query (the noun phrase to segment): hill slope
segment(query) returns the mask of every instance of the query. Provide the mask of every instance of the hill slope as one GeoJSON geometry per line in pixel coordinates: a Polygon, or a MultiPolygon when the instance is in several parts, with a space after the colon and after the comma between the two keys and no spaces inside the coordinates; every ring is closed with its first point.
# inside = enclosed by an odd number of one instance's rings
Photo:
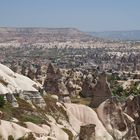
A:
{"type": "Polygon", "coordinates": [[[100,37],[106,39],[121,40],[129,40],[136,41],[140,40],[140,30],[134,30],[130,31],[112,31],[98,32],[91,32],[89,33],[95,37],[100,37]]]}
{"type": "Polygon", "coordinates": [[[38,43],[42,42],[40,43],[55,41],[61,41],[78,40],[87,40],[93,38],[93,37],[83,32],[78,30],[79,29],[71,28],[7,28],[1,27],[0,30],[0,42],[12,41],[23,42],[36,43],[36,42],[38,43]]]}

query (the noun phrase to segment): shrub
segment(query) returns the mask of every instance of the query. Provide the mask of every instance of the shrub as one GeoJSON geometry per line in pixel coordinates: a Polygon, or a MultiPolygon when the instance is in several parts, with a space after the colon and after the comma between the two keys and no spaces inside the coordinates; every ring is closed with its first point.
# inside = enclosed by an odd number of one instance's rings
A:
{"type": "Polygon", "coordinates": [[[0,107],[3,107],[5,103],[4,96],[0,95],[0,107]]]}
{"type": "Polygon", "coordinates": [[[29,133],[27,137],[24,137],[24,136],[18,139],[19,140],[35,140],[35,139],[32,133],[29,133]]]}
{"type": "Polygon", "coordinates": [[[11,135],[9,135],[8,138],[8,140],[14,140],[13,136],[11,135]]]}
{"type": "Polygon", "coordinates": [[[63,131],[69,136],[69,140],[73,140],[74,137],[72,132],[69,130],[65,128],[62,128],[63,131]]]}

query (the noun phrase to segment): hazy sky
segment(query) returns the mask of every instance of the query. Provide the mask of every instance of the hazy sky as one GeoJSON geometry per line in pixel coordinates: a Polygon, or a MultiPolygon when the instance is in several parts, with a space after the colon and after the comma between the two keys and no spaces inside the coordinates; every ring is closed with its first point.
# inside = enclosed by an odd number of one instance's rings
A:
{"type": "Polygon", "coordinates": [[[140,0],[0,0],[0,26],[5,27],[5,26],[24,27],[75,27],[80,29],[84,31],[95,31],[118,30],[125,30],[140,29],[140,0]]]}

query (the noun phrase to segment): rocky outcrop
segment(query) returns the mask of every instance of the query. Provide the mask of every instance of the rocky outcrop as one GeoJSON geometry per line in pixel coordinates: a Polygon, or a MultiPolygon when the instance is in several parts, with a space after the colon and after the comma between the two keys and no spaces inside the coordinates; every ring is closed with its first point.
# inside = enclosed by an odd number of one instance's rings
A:
{"type": "Polygon", "coordinates": [[[74,82],[70,79],[69,79],[66,84],[66,86],[69,92],[71,97],[75,97],[79,96],[79,92],[80,93],[82,89],[79,85],[72,83],[74,82]]]}
{"type": "Polygon", "coordinates": [[[26,69],[27,69],[25,65],[23,63],[21,70],[21,74],[25,76],[26,76],[26,69]]]}
{"type": "Polygon", "coordinates": [[[88,124],[90,125],[85,125],[80,127],[80,134],[79,139],[82,140],[96,140],[95,135],[95,129],[96,125],[92,124],[88,124]]]}
{"type": "Polygon", "coordinates": [[[88,107],[84,105],[69,104],[65,104],[66,107],[78,121],[82,122],[81,126],[82,125],[85,125],[92,124],[96,125],[95,130],[95,139],[98,140],[113,140],[112,136],[108,133],[102,123],[99,119],[95,111],[88,107]]]}
{"type": "Polygon", "coordinates": [[[92,91],[93,91],[92,98],[90,105],[92,107],[96,108],[104,101],[112,96],[111,91],[109,85],[107,81],[107,77],[105,72],[104,72],[100,74],[99,77],[99,78],[96,85],[95,86],[92,91]]]}
{"type": "MultiPolygon", "coordinates": [[[[37,140],[43,140],[47,139],[58,140],[94,140],[138,140],[139,128],[139,100],[140,102],[139,96],[133,96],[127,100],[124,106],[115,98],[109,98],[111,93],[108,85],[106,81],[106,77],[104,73],[100,75],[98,81],[96,89],[96,95],[99,91],[101,100],[101,95],[107,95],[108,99],[95,102],[93,103],[100,103],[98,107],[94,110],[87,106],[78,104],[66,103],[62,102],[69,102],[69,93],[63,81],[63,73],[59,68],[56,72],[53,66],[49,66],[49,73],[47,78],[52,80],[55,90],[53,90],[58,92],[54,94],[48,94],[42,97],[39,91],[39,88],[42,88],[41,85],[22,75],[15,73],[5,66],[0,64],[0,94],[6,97],[7,101],[17,108],[13,108],[9,105],[8,112],[4,110],[5,108],[0,112],[0,119],[4,119],[8,116],[9,121],[1,120],[0,123],[0,139],[8,139],[8,137],[13,137],[11,138],[16,139],[28,137],[32,137],[37,140]],[[23,120],[30,120],[33,122],[23,122],[23,120]],[[135,132],[137,127],[137,133],[135,132]],[[3,113],[5,115],[1,115],[3,113]]],[[[77,77],[72,81],[78,84],[77,79],[81,79],[77,77]]]]}
{"type": "Polygon", "coordinates": [[[15,123],[2,120],[1,119],[0,130],[0,139],[8,140],[8,137],[12,137],[14,139],[18,139],[24,136],[28,136],[28,134],[32,131],[28,129],[20,126],[15,123]]]}
{"type": "Polygon", "coordinates": [[[63,78],[61,70],[59,68],[56,72],[52,64],[50,63],[47,70],[47,76],[44,83],[44,87],[46,91],[47,92],[51,94],[55,94],[58,95],[59,99],[62,101],[66,102],[70,102],[69,93],[63,81],[63,78]]]}
{"type": "Polygon", "coordinates": [[[16,96],[20,97],[25,100],[29,100],[31,104],[32,101],[33,102],[37,105],[41,106],[41,107],[45,106],[45,102],[41,95],[40,96],[39,89],[43,88],[42,87],[40,84],[38,84],[30,79],[22,75],[15,73],[7,67],[1,64],[0,65],[0,94],[4,95],[6,97],[7,101],[11,103],[14,107],[18,107],[18,104],[16,99],[15,96],[18,97],[16,96]]]}
{"type": "Polygon", "coordinates": [[[135,120],[136,127],[138,136],[140,137],[140,95],[136,96],[129,96],[126,101],[124,107],[123,105],[124,111],[124,112],[128,114],[130,116],[135,120]]]}
{"type": "Polygon", "coordinates": [[[29,67],[28,70],[27,76],[31,79],[34,80],[35,76],[35,70],[34,72],[33,68],[29,67]]]}
{"type": "Polygon", "coordinates": [[[116,98],[111,98],[109,99],[108,99],[101,104],[100,105],[97,109],[97,113],[99,117],[99,118],[105,127],[108,132],[112,135],[114,139],[120,140],[125,139],[123,140],[134,139],[138,140],[138,137],[136,133],[136,127],[134,123],[134,120],[129,116],[124,113],[122,109],[121,105],[116,98]]]}
{"type": "Polygon", "coordinates": [[[42,66],[38,65],[35,73],[35,78],[38,79],[41,75],[42,74],[41,67],[42,66]]]}
{"type": "Polygon", "coordinates": [[[93,82],[93,77],[90,73],[89,76],[88,74],[84,80],[82,87],[81,95],[84,97],[92,97],[93,91],[93,89],[95,85],[93,82]]]}
{"type": "Polygon", "coordinates": [[[82,86],[81,88],[82,84],[82,80],[83,76],[82,72],[78,71],[76,71],[73,69],[69,70],[68,73],[67,80],[65,82],[67,88],[69,92],[71,97],[75,97],[79,96],[79,95],[82,90],[82,86]]]}
{"type": "Polygon", "coordinates": [[[54,93],[52,94],[56,93],[56,87],[55,89],[56,84],[55,86],[56,83],[55,78],[56,74],[55,76],[55,70],[52,64],[50,63],[48,66],[46,74],[47,74],[46,78],[44,82],[44,87],[45,91],[49,93],[54,93]]]}

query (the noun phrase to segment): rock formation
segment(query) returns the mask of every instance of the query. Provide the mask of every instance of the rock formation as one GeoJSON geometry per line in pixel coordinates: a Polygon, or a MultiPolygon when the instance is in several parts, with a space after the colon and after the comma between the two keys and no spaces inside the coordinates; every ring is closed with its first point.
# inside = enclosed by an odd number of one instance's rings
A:
{"type": "MultiPolygon", "coordinates": [[[[38,89],[43,87],[41,85],[22,75],[15,73],[4,65],[0,64],[0,94],[6,97],[6,104],[0,113],[0,139],[28,139],[43,140],[47,139],[56,140],[106,140],[138,140],[139,128],[139,96],[133,96],[127,100],[124,106],[115,98],[109,98],[110,92],[108,84],[106,82],[106,76],[103,74],[99,76],[98,84],[98,92],[102,94],[106,93],[108,96],[107,100],[101,102],[99,106],[94,110],[86,105],[67,103],[63,103],[69,101],[69,94],[65,85],[63,81],[63,72],[59,69],[55,72],[52,66],[50,66],[48,75],[48,79],[54,83],[49,84],[55,84],[54,87],[57,93],[49,95],[48,94],[42,97],[38,89]],[[12,105],[7,104],[7,101],[11,103],[12,105]],[[135,132],[137,127],[137,133],[135,132]],[[100,91],[101,89],[105,92],[100,91]]],[[[78,77],[74,79],[77,81],[78,77]]],[[[77,84],[77,82],[74,83],[77,84]]]]}
{"type": "Polygon", "coordinates": [[[124,111],[126,113],[134,119],[136,126],[138,136],[140,137],[140,95],[136,96],[129,96],[126,101],[124,107],[123,105],[124,111]]]}
{"type": "Polygon", "coordinates": [[[80,133],[79,140],[96,140],[95,135],[95,129],[96,125],[92,124],[88,124],[90,125],[85,125],[80,127],[80,133]]]}
{"type": "Polygon", "coordinates": [[[41,66],[39,64],[35,73],[36,80],[37,78],[38,80],[39,76],[41,76],[42,71],[41,70],[41,66]]]}
{"type": "Polygon", "coordinates": [[[18,67],[16,63],[14,61],[11,63],[11,67],[10,67],[13,72],[17,72],[18,71],[18,67]]]}
{"type": "Polygon", "coordinates": [[[35,70],[34,72],[33,68],[29,67],[28,70],[27,76],[31,79],[34,80],[35,76],[35,70]]]}
{"type": "Polygon", "coordinates": [[[134,123],[134,120],[129,116],[123,112],[120,102],[114,97],[109,99],[108,99],[102,103],[101,103],[97,109],[97,113],[99,117],[99,118],[105,127],[108,132],[112,135],[114,139],[120,140],[125,139],[123,140],[131,139],[135,138],[134,139],[138,140],[138,137],[136,133],[136,127],[134,123]]]}
{"type": "Polygon", "coordinates": [[[74,97],[79,96],[80,91],[81,93],[82,88],[78,85],[73,83],[72,79],[68,79],[66,85],[67,88],[69,92],[71,97],[74,97]]]}
{"type": "Polygon", "coordinates": [[[90,105],[90,106],[95,108],[97,107],[104,101],[112,96],[111,91],[109,85],[107,81],[106,73],[104,71],[103,73],[99,75],[99,78],[96,85],[95,86],[92,91],[93,91],[92,98],[90,105]]]}
{"type": "Polygon", "coordinates": [[[55,86],[56,86],[55,83],[56,83],[55,78],[56,74],[55,76],[55,70],[52,64],[50,63],[48,66],[46,74],[47,74],[47,76],[44,82],[44,87],[45,91],[49,93],[53,93],[53,94],[57,92],[55,86]]]}
{"type": "Polygon", "coordinates": [[[4,95],[6,97],[7,101],[11,103],[14,107],[18,107],[18,105],[15,96],[21,97],[22,99],[27,100],[27,99],[31,101],[29,102],[34,102],[36,104],[40,106],[41,104],[42,106],[46,105],[42,103],[44,103],[44,99],[41,96],[38,90],[43,87],[39,84],[38,84],[27,77],[24,76],[19,74],[15,73],[12,71],[7,67],[1,64],[0,65],[0,94],[4,95]]]}
{"type": "Polygon", "coordinates": [[[77,71],[76,71],[73,69],[72,69],[68,71],[68,74],[66,82],[66,86],[69,92],[71,97],[75,97],[79,96],[80,93],[82,89],[81,87],[82,83],[82,78],[83,76],[81,72],[77,71]]]}
{"type": "Polygon", "coordinates": [[[63,81],[63,79],[62,74],[60,69],[59,68],[56,72],[52,64],[50,63],[47,70],[47,76],[44,83],[44,87],[45,91],[51,94],[55,94],[58,95],[59,99],[62,101],[66,102],[70,102],[69,93],[63,81]]]}
{"type": "Polygon", "coordinates": [[[82,87],[81,95],[84,97],[92,97],[93,91],[93,89],[95,85],[93,82],[93,78],[91,74],[89,74],[89,76],[88,74],[84,80],[82,87]]]}
{"type": "Polygon", "coordinates": [[[108,133],[102,123],[99,119],[95,111],[88,107],[84,105],[69,104],[65,104],[66,107],[78,121],[82,122],[82,126],[83,125],[93,124],[96,125],[95,130],[95,139],[98,140],[113,140],[112,136],[108,133]]]}
{"type": "Polygon", "coordinates": [[[21,74],[25,76],[26,74],[26,69],[27,69],[25,65],[23,63],[21,70],[21,74]]]}

